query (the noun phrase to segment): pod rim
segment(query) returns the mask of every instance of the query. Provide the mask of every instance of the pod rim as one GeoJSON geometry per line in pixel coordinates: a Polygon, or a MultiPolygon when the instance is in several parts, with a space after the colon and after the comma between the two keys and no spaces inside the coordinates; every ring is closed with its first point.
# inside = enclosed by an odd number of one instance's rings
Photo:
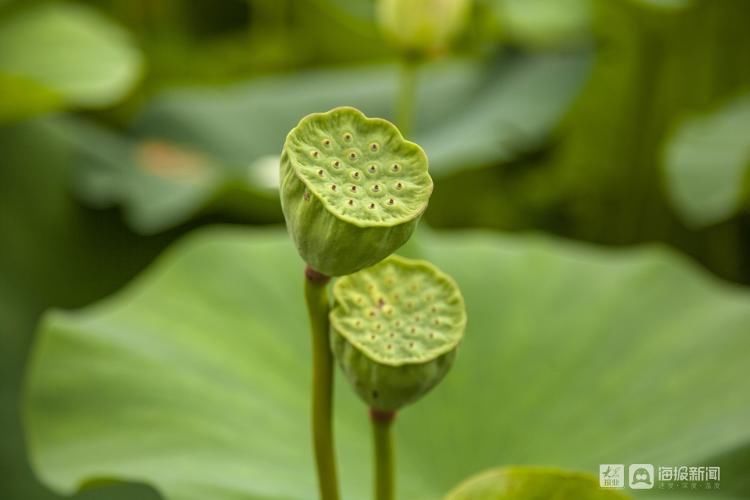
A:
{"type": "Polygon", "coordinates": [[[427,208],[434,185],[429,172],[429,160],[422,147],[416,143],[404,138],[400,130],[391,122],[383,118],[369,117],[356,108],[349,106],[339,106],[328,111],[311,113],[303,117],[297,125],[287,134],[283,149],[294,171],[295,176],[303,183],[308,191],[322,204],[326,211],[338,219],[361,228],[378,227],[394,227],[418,219],[427,208]],[[336,209],[322,194],[319,187],[312,183],[301,174],[302,165],[297,156],[288,145],[297,132],[314,120],[315,120],[337,114],[350,114],[368,124],[383,127],[396,137],[398,141],[414,149],[419,159],[418,163],[424,167],[422,173],[427,181],[424,187],[423,201],[416,203],[414,209],[396,216],[392,216],[386,220],[369,220],[347,214],[339,213],[336,209]]]}
{"type": "Polygon", "coordinates": [[[330,314],[330,322],[332,333],[340,335],[355,348],[368,358],[380,364],[391,366],[416,365],[428,363],[455,349],[463,339],[467,322],[467,316],[464,299],[456,282],[453,278],[439,269],[428,261],[402,257],[394,254],[375,265],[352,274],[337,278],[332,288],[333,304],[330,314]],[[419,272],[430,277],[433,282],[447,285],[450,290],[449,296],[456,301],[453,312],[457,312],[458,319],[451,330],[453,334],[440,345],[429,349],[426,354],[418,356],[396,358],[384,356],[381,352],[371,349],[367,344],[363,342],[361,336],[354,335],[343,322],[349,310],[345,305],[344,296],[348,291],[343,290],[356,275],[373,271],[380,267],[393,264],[399,267],[419,272]]]}

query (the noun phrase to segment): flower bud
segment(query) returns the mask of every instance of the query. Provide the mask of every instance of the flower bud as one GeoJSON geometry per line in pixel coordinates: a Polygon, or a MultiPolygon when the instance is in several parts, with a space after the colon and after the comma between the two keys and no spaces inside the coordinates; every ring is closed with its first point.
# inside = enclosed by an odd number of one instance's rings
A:
{"type": "Polygon", "coordinates": [[[456,354],[457,347],[463,336],[466,320],[464,301],[455,282],[428,262],[391,256],[378,264],[354,274],[338,279],[333,286],[333,304],[330,316],[332,350],[347,378],[361,398],[373,409],[383,411],[394,411],[418,399],[440,382],[451,366],[456,354]]]}
{"type": "Polygon", "coordinates": [[[417,145],[404,139],[396,127],[386,120],[366,117],[355,108],[341,107],[328,112],[308,115],[287,135],[281,158],[281,202],[288,229],[302,258],[316,271],[331,276],[345,275],[376,263],[392,253],[409,239],[427,205],[433,186],[428,170],[428,160],[423,150],[417,145]]]}
{"type": "Polygon", "coordinates": [[[431,54],[446,50],[453,38],[468,24],[471,0],[380,0],[377,5],[377,14],[379,23],[386,36],[395,45],[404,52],[414,54],[431,54]]]}

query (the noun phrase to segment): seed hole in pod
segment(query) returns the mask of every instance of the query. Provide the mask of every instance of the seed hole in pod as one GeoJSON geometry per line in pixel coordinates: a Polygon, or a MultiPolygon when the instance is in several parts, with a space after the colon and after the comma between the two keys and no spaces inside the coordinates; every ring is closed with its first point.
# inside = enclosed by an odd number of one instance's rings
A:
{"type": "Polygon", "coordinates": [[[412,348],[414,347],[414,342],[409,342],[409,347],[412,348]]]}
{"type": "Polygon", "coordinates": [[[371,143],[369,147],[372,152],[377,152],[379,149],[379,145],[376,143],[371,143]]]}
{"type": "Polygon", "coordinates": [[[331,142],[331,140],[326,138],[326,139],[323,140],[323,145],[327,147],[330,146],[331,142]]]}
{"type": "Polygon", "coordinates": [[[358,180],[360,177],[360,173],[357,171],[356,171],[352,173],[352,177],[356,180],[358,180]]]}
{"type": "Polygon", "coordinates": [[[380,329],[381,331],[382,325],[378,323],[375,325],[375,329],[379,331],[380,329]]]}
{"type": "Polygon", "coordinates": [[[358,158],[358,156],[356,152],[350,152],[348,156],[351,161],[356,161],[358,158]]]}
{"type": "Polygon", "coordinates": [[[361,321],[360,320],[356,320],[355,322],[355,326],[358,327],[362,326],[361,325],[361,321]]]}
{"type": "Polygon", "coordinates": [[[400,182],[398,183],[397,183],[395,187],[397,190],[401,190],[403,188],[403,184],[400,182]]]}
{"type": "Polygon", "coordinates": [[[373,192],[379,192],[380,190],[380,186],[376,184],[372,188],[373,192]]]}
{"type": "Polygon", "coordinates": [[[357,187],[355,186],[351,186],[351,191],[356,193],[357,191],[357,187]]]}
{"type": "Polygon", "coordinates": [[[410,333],[412,333],[412,334],[416,332],[416,331],[415,327],[411,327],[410,329],[410,333]]]}
{"type": "Polygon", "coordinates": [[[371,310],[369,313],[370,318],[371,317],[374,317],[376,313],[375,310],[371,310]]]}
{"type": "Polygon", "coordinates": [[[377,171],[377,167],[375,165],[371,165],[368,167],[368,171],[372,174],[373,174],[377,171]]]}
{"type": "Polygon", "coordinates": [[[362,296],[358,296],[356,299],[356,303],[358,304],[362,304],[363,300],[362,296]]]}
{"type": "Polygon", "coordinates": [[[351,199],[349,199],[347,203],[348,203],[349,206],[353,206],[354,205],[354,201],[351,199]]]}
{"type": "Polygon", "coordinates": [[[318,158],[320,154],[317,150],[313,150],[312,152],[311,150],[311,156],[314,158],[318,158]]]}
{"type": "Polygon", "coordinates": [[[439,319],[436,319],[432,322],[436,325],[439,325],[440,323],[439,319]]]}
{"type": "Polygon", "coordinates": [[[416,292],[417,291],[417,287],[416,284],[412,284],[410,287],[410,288],[412,292],[416,292]]]}
{"type": "Polygon", "coordinates": [[[389,344],[385,347],[389,350],[393,349],[392,348],[392,344],[389,344]]]}
{"type": "Polygon", "coordinates": [[[370,337],[371,340],[375,340],[376,338],[377,337],[373,334],[371,334],[370,337]]]}
{"type": "Polygon", "coordinates": [[[436,311],[437,313],[437,309],[434,305],[431,309],[431,312],[435,313],[436,311]]]}
{"type": "Polygon", "coordinates": [[[378,299],[378,306],[382,308],[385,304],[385,300],[382,297],[378,299]]]}
{"type": "Polygon", "coordinates": [[[393,198],[390,198],[387,203],[389,205],[394,205],[395,202],[393,198]]]}
{"type": "Polygon", "coordinates": [[[337,187],[337,185],[336,184],[332,184],[331,186],[331,190],[336,191],[337,187]]]}
{"type": "Polygon", "coordinates": [[[429,336],[430,339],[434,338],[434,332],[430,332],[428,336],[429,336]]]}
{"type": "Polygon", "coordinates": [[[393,296],[395,301],[396,299],[396,302],[399,298],[401,296],[397,293],[394,293],[393,296]]]}
{"type": "Polygon", "coordinates": [[[375,400],[376,399],[379,397],[379,394],[377,390],[373,390],[372,392],[372,396],[375,400]]]}
{"type": "Polygon", "coordinates": [[[303,198],[305,201],[309,201],[311,199],[311,195],[309,191],[305,190],[305,191],[303,194],[303,198]]]}
{"type": "Polygon", "coordinates": [[[414,319],[415,319],[415,322],[419,322],[421,319],[422,318],[418,315],[416,315],[414,319]]]}
{"type": "Polygon", "coordinates": [[[340,162],[339,160],[335,160],[332,162],[332,166],[335,168],[339,168],[340,166],[340,162]]]}
{"type": "Polygon", "coordinates": [[[393,164],[391,168],[392,171],[395,172],[399,172],[400,170],[400,165],[398,164],[393,164]]]}
{"type": "Polygon", "coordinates": [[[317,171],[319,172],[317,172],[320,177],[323,177],[324,176],[324,172],[321,168],[320,170],[317,171]]]}
{"type": "Polygon", "coordinates": [[[350,142],[352,139],[352,134],[350,133],[346,133],[343,135],[343,139],[347,142],[350,142]]]}
{"type": "Polygon", "coordinates": [[[407,308],[410,309],[413,307],[413,303],[412,301],[408,301],[406,304],[407,308]]]}
{"type": "Polygon", "coordinates": [[[370,203],[369,207],[370,209],[374,209],[375,208],[375,204],[374,203],[370,203]]]}
{"type": "Polygon", "coordinates": [[[398,327],[400,327],[401,323],[401,321],[400,320],[396,320],[395,322],[395,326],[398,327]]]}
{"type": "Polygon", "coordinates": [[[390,332],[389,336],[390,338],[394,338],[395,337],[395,333],[394,332],[390,332]]]}
{"type": "Polygon", "coordinates": [[[374,289],[374,285],[372,284],[368,284],[367,289],[368,291],[372,291],[374,289]]]}

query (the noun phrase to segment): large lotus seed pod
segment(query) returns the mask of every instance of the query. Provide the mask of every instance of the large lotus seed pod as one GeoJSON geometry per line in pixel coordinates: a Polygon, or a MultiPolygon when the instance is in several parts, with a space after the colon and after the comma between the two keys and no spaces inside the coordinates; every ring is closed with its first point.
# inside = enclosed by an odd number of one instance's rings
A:
{"type": "Polygon", "coordinates": [[[281,201],[288,229],[303,259],[318,272],[333,276],[345,275],[376,263],[392,253],[409,239],[421,215],[426,208],[433,185],[429,175],[427,157],[419,146],[404,139],[396,127],[386,120],[367,117],[353,107],[339,107],[328,112],[308,115],[287,135],[281,158],[281,201]]]}
{"type": "Polygon", "coordinates": [[[443,51],[447,48],[454,37],[467,25],[470,15],[471,0],[379,0],[377,7],[377,15],[379,23],[386,36],[393,44],[406,53],[418,55],[427,55],[443,51]]]}
{"type": "Polygon", "coordinates": [[[374,266],[337,280],[333,288],[333,305],[330,316],[332,349],[348,379],[362,399],[372,408],[385,411],[393,411],[418,399],[436,385],[445,375],[453,362],[457,347],[463,336],[466,320],[464,301],[455,282],[428,262],[392,256],[374,266]]]}

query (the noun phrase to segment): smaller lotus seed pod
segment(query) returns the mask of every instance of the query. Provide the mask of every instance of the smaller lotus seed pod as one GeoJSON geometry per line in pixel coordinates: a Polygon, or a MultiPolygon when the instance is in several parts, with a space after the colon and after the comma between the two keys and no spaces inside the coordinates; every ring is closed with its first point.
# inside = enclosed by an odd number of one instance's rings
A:
{"type": "Polygon", "coordinates": [[[437,53],[446,50],[453,38],[468,24],[471,4],[471,0],[380,0],[377,5],[377,15],[379,23],[387,38],[405,53],[420,55],[437,53]]]}
{"type": "Polygon", "coordinates": [[[345,275],[376,263],[392,253],[408,240],[427,205],[433,186],[425,153],[418,145],[404,139],[396,127],[386,120],[367,117],[353,107],[339,107],[328,112],[308,115],[287,135],[281,158],[281,202],[288,229],[302,258],[318,272],[332,276],[345,275]]]}
{"type": "Polygon", "coordinates": [[[457,347],[463,336],[466,320],[464,301],[455,282],[428,262],[392,256],[373,266],[337,280],[333,288],[333,304],[330,316],[332,349],[346,376],[362,399],[373,409],[384,411],[394,411],[418,399],[442,380],[454,360],[457,347]]]}

